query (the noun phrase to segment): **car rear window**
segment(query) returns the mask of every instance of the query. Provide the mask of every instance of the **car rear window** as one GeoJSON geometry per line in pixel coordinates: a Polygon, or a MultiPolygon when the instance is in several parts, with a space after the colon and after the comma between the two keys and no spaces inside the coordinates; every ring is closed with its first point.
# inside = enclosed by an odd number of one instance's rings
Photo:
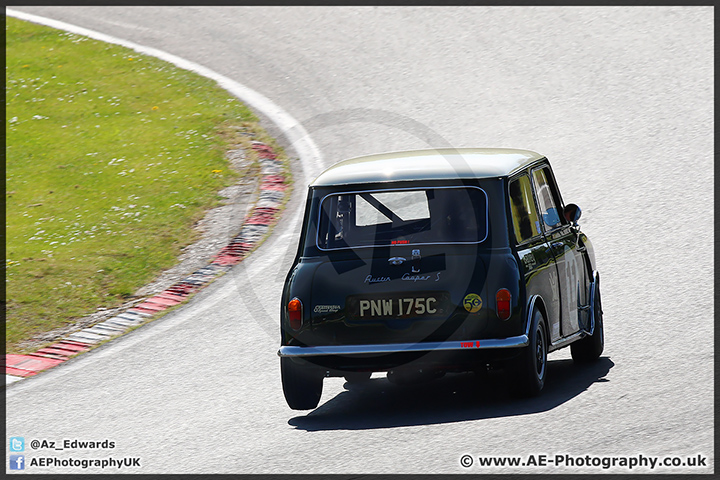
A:
{"type": "Polygon", "coordinates": [[[339,192],[327,195],[321,201],[316,245],[322,250],[377,246],[430,244],[439,243],[478,243],[484,241],[488,235],[487,218],[487,194],[479,187],[437,187],[425,188],[339,192]]]}

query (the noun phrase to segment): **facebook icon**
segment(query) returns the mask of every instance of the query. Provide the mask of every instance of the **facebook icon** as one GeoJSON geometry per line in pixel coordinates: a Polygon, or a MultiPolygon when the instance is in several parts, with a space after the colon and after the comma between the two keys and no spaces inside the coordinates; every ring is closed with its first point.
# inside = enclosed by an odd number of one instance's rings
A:
{"type": "Polygon", "coordinates": [[[10,455],[10,465],[9,465],[11,470],[24,470],[24,455],[10,455]]]}

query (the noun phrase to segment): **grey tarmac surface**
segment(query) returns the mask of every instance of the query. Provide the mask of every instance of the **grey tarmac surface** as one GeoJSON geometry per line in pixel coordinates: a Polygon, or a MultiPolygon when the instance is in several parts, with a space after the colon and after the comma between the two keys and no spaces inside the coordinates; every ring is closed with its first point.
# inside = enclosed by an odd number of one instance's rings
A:
{"type": "MultiPolygon", "coordinates": [[[[154,47],[202,64],[265,95],[300,121],[320,147],[326,164],[364,153],[436,146],[485,146],[527,148],[549,156],[565,201],[582,206],[581,225],[594,244],[602,278],[607,347],[599,364],[575,368],[566,349],[551,355],[547,390],[539,400],[511,399],[497,377],[478,383],[471,375],[450,375],[427,387],[398,388],[379,376],[364,387],[347,391],[341,379],[327,379],[319,408],[310,412],[291,411],[283,401],[277,355],[280,288],[295,251],[304,186],[299,184],[287,213],[271,237],[254,254],[180,310],[59,367],[7,387],[7,435],[36,439],[114,440],[117,448],[105,451],[26,451],[26,457],[91,458],[141,457],[142,467],[123,471],[143,473],[650,473],[649,468],[527,467],[461,467],[460,456],[563,455],[605,457],[707,457],[705,468],[655,468],[662,473],[708,473],[714,471],[713,228],[713,7],[303,7],[13,7],[154,47]]],[[[81,473],[98,469],[36,468],[25,472],[81,473]]],[[[284,132],[268,127],[282,141],[284,132]]]]}

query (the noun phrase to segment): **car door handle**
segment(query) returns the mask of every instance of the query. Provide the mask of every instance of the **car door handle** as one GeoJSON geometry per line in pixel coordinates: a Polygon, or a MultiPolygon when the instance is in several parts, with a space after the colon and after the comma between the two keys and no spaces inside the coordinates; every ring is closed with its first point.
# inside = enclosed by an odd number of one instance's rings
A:
{"type": "Polygon", "coordinates": [[[565,244],[562,242],[555,242],[550,245],[554,248],[560,248],[564,247],[565,244]]]}

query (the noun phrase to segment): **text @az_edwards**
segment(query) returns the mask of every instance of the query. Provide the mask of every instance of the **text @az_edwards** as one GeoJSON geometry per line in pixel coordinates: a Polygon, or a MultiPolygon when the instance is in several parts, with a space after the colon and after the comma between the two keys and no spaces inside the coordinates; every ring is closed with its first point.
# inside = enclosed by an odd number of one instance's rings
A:
{"type": "Polygon", "coordinates": [[[461,466],[468,468],[475,464],[479,467],[547,467],[570,468],[578,467],[585,468],[601,468],[606,470],[612,468],[622,468],[630,470],[636,468],[652,470],[663,467],[673,468],[686,467],[707,467],[707,457],[700,454],[686,457],[674,456],[659,457],[655,456],[646,456],[642,454],[631,456],[609,456],[575,455],[562,454],[562,455],[531,454],[526,456],[479,456],[463,455],[460,459],[461,466]]]}
{"type": "Polygon", "coordinates": [[[59,442],[45,439],[34,439],[30,441],[30,446],[33,450],[44,449],[59,450],[57,451],[68,450],[97,449],[107,450],[106,449],[115,449],[115,442],[107,439],[94,441],[87,441],[75,439],[65,439],[59,442]]]}

